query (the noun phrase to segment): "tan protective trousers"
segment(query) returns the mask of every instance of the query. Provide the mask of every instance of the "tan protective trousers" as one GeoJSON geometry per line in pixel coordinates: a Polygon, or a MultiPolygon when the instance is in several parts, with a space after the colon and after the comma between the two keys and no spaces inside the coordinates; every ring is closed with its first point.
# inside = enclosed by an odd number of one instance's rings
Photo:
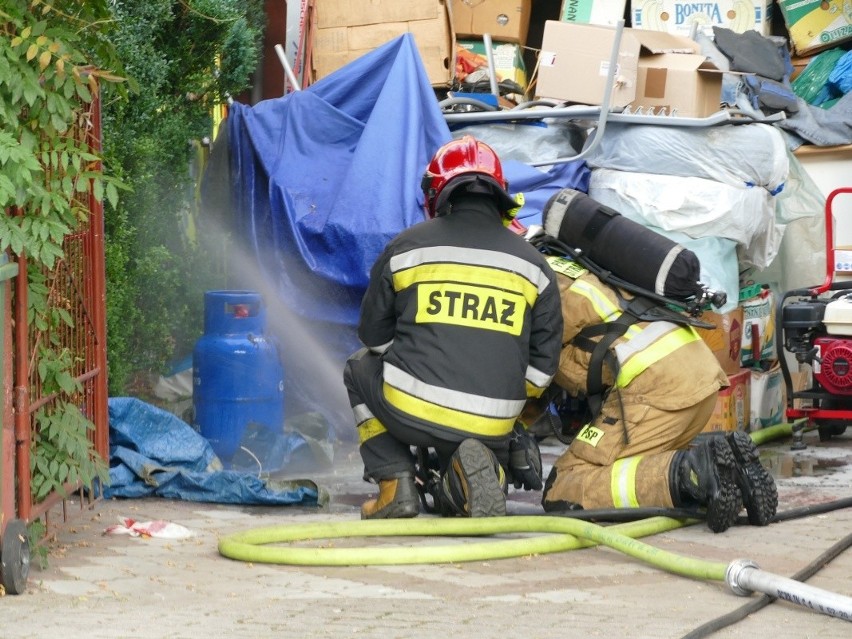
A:
{"type": "Polygon", "coordinates": [[[579,504],[585,509],[624,507],[658,507],[669,508],[673,506],[669,483],[670,467],[676,451],[684,448],[700,433],[712,414],[718,393],[713,393],[693,406],[678,410],[661,410],[642,402],[642,397],[622,391],[621,396],[626,422],[626,435],[617,393],[611,392],[597,418],[577,435],[568,448],[555,463],[543,496],[543,503],[565,501],[579,504]]]}

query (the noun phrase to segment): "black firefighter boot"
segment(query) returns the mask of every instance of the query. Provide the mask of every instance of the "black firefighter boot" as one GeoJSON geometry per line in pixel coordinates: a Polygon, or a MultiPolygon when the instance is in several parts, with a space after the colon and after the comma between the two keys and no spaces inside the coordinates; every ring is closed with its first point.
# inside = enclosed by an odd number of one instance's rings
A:
{"type": "Polygon", "coordinates": [[[506,494],[508,487],[506,475],[494,453],[477,439],[464,439],[451,457],[449,465],[442,479],[444,508],[445,514],[454,514],[467,517],[493,517],[506,515],[506,494]]]}
{"type": "Polygon", "coordinates": [[[361,508],[361,519],[411,518],[418,515],[420,503],[418,492],[415,483],[413,473],[401,473],[393,477],[378,481],[379,489],[378,497],[364,502],[361,508]]]}
{"type": "Polygon", "coordinates": [[[768,524],[776,514],[778,499],[777,489],[773,478],[766,468],[761,464],[756,446],[750,436],[746,432],[737,431],[726,435],[727,440],[736,460],[736,479],[748,516],[748,520],[751,525],[764,526],[768,524]]]}
{"type": "Polygon", "coordinates": [[[736,465],[733,452],[724,437],[709,437],[689,449],[677,452],[670,467],[670,489],[673,502],[676,507],[700,506],[706,509],[706,521],[709,528],[716,533],[725,531],[734,523],[741,508],[741,498],[736,481],[736,465]]]}

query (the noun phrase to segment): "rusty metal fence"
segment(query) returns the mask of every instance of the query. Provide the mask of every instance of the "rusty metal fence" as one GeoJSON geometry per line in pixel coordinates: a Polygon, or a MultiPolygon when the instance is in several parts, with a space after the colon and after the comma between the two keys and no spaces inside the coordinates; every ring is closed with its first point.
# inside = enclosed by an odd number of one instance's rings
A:
{"type": "MultiPolygon", "coordinates": [[[[73,318],[73,326],[41,330],[28,322],[28,269],[37,267],[28,263],[25,255],[16,259],[17,273],[6,286],[8,299],[3,310],[5,327],[3,356],[4,386],[2,477],[1,522],[17,518],[28,523],[42,517],[47,525],[50,512],[60,504],[63,519],[67,517],[68,496],[75,495],[81,508],[100,498],[99,487],[86,487],[77,482],[65,484],[63,492],[55,491],[36,503],[31,493],[32,473],[30,453],[37,431],[36,412],[59,399],[59,394],[45,394],[39,381],[37,354],[39,345],[49,342],[59,349],[68,349],[74,362],[72,376],[80,383],[82,390],[73,396],[63,398],[75,404],[94,425],[89,435],[95,454],[108,461],[108,426],[104,238],[103,206],[93,196],[84,194],[85,200],[81,202],[89,211],[88,219],[76,232],[66,237],[63,244],[64,254],[51,271],[43,271],[49,305],[61,308],[73,318]]],[[[100,103],[96,98],[89,106],[84,126],[78,128],[75,134],[97,152],[101,147],[100,103]]]]}

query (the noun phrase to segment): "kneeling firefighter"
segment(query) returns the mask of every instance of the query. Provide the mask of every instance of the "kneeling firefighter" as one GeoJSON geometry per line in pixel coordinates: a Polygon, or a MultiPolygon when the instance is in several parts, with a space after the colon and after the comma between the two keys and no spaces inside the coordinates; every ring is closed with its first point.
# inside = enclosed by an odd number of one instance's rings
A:
{"type": "Polygon", "coordinates": [[[562,316],[555,276],[540,252],[508,229],[518,205],[508,193],[500,161],[489,146],[468,135],[441,146],[430,163],[422,180],[427,220],[408,228],[390,241],[373,266],[361,309],[358,334],[365,347],[348,359],[343,376],[357,425],[365,479],[378,483],[378,497],[364,502],[360,515],[365,519],[416,517],[426,496],[415,482],[416,461],[411,448],[434,451],[437,458],[429,492],[441,514],[476,517],[505,515],[508,484],[528,490],[542,489],[541,461],[537,443],[517,421],[529,398],[539,397],[550,384],[558,364],[562,333],[562,316]]]}
{"type": "MultiPolygon", "coordinates": [[[[553,382],[574,397],[586,397],[592,416],[554,465],[544,487],[542,504],[547,512],[572,508],[697,507],[705,510],[707,526],[716,533],[731,527],[744,502],[750,523],[765,526],[775,514],[778,494],[771,476],[762,466],[751,438],[745,433],[697,437],[710,418],[720,389],[728,385],[727,377],[712,352],[683,315],[606,282],[569,255],[548,255],[547,260],[558,277],[564,325],[560,363],[553,382]]],[[[586,215],[585,240],[591,241],[621,215],[584,194],[566,188],[550,199],[543,212],[544,235],[565,239],[571,213],[586,215]]],[[[636,253],[636,245],[624,249],[636,253]]]]}

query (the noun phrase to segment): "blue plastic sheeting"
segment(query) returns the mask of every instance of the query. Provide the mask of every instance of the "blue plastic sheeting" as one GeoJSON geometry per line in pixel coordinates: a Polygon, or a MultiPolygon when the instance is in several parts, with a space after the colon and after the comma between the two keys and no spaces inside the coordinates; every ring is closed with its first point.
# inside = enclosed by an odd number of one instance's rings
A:
{"type": "Polygon", "coordinates": [[[237,198],[238,225],[255,252],[263,272],[297,314],[314,319],[356,325],[360,301],[368,281],[370,266],[389,240],[406,227],[424,219],[419,201],[419,180],[434,150],[451,138],[410,33],[383,46],[303,90],[249,107],[234,103],[228,117],[232,179],[237,198]]]}
{"type": "Polygon", "coordinates": [[[110,447],[110,483],[104,490],[105,498],[124,498],[159,497],[191,501],[232,504],[265,505],[317,505],[319,492],[315,483],[305,480],[274,484],[264,481],[254,473],[221,469],[221,464],[207,440],[173,414],[134,398],[109,398],[110,447]]]}
{"type": "MultiPolygon", "coordinates": [[[[590,170],[584,162],[568,162],[551,166],[544,170],[523,163],[509,160],[503,163],[504,174],[507,178],[512,193],[524,193],[524,205],[517,214],[517,219],[526,226],[540,225],[542,220],[542,211],[549,198],[564,188],[571,188],[587,193],[589,188],[590,170]]],[[[494,150],[499,154],[499,147],[494,150]]]]}
{"type": "MultiPolygon", "coordinates": [[[[263,291],[270,310],[270,330],[279,340],[285,373],[285,405],[288,415],[319,410],[339,433],[354,433],[351,414],[342,389],[342,362],[359,346],[355,329],[372,265],[389,240],[406,228],[424,220],[421,177],[435,151],[452,138],[411,34],[405,34],[374,50],[301,91],[249,106],[233,103],[227,121],[232,206],[235,219],[230,223],[241,244],[248,249],[264,281],[244,284],[263,291]],[[283,317],[288,313],[307,323],[306,337],[296,336],[295,322],[283,317]],[[323,372],[317,364],[321,349],[327,364],[323,372]]],[[[540,209],[548,197],[561,187],[584,189],[589,180],[586,166],[560,165],[545,171],[517,162],[506,162],[504,168],[512,192],[523,191],[527,202],[519,217],[526,223],[540,221],[540,209]]]]}

